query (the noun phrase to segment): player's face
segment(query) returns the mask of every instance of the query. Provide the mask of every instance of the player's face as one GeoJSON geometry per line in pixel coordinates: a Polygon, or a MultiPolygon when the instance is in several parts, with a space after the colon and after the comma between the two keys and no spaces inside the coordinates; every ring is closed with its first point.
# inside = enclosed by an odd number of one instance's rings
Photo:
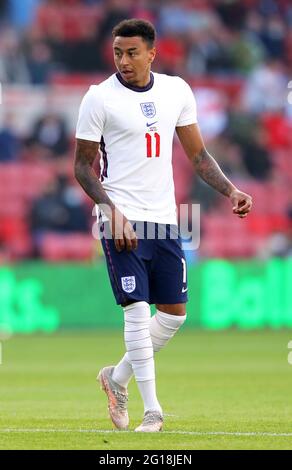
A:
{"type": "Polygon", "coordinates": [[[150,68],[155,56],[155,48],[150,49],[146,42],[142,38],[137,36],[133,37],[125,37],[117,36],[114,40],[113,44],[114,58],[115,64],[123,79],[130,84],[138,86],[146,86],[149,81],[150,68]]]}

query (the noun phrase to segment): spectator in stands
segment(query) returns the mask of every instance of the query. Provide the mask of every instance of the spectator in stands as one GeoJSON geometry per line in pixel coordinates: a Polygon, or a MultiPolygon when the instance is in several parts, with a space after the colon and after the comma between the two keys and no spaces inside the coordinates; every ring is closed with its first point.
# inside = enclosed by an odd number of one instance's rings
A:
{"type": "Polygon", "coordinates": [[[106,2],[104,2],[103,8],[105,9],[105,13],[99,30],[100,36],[105,38],[111,36],[112,29],[117,23],[115,22],[124,20],[130,15],[135,2],[132,0],[125,0],[122,2],[119,0],[109,0],[106,2]]]}
{"type": "Polygon", "coordinates": [[[219,137],[209,144],[210,149],[214,148],[214,152],[216,152],[217,160],[223,171],[231,178],[236,181],[248,178],[248,174],[245,166],[243,160],[242,148],[235,141],[229,137],[228,132],[222,133],[219,137]]]}
{"type": "Polygon", "coordinates": [[[27,64],[30,77],[30,83],[37,85],[43,85],[48,83],[52,73],[56,68],[53,62],[52,49],[43,41],[39,41],[32,44],[27,57],[27,64]]]}
{"type": "Polygon", "coordinates": [[[104,5],[105,10],[102,21],[98,25],[96,36],[96,41],[97,49],[96,56],[100,58],[99,66],[99,70],[109,70],[113,69],[112,50],[112,28],[121,21],[132,16],[132,9],[134,5],[134,0],[108,0],[104,5]]]}
{"type": "Polygon", "coordinates": [[[260,37],[267,51],[269,56],[278,59],[284,57],[286,28],[284,20],[280,15],[276,14],[269,18],[264,24],[260,37]]]}
{"type": "Polygon", "coordinates": [[[161,73],[164,73],[172,75],[178,75],[182,74],[185,69],[186,53],[186,48],[185,43],[182,38],[178,35],[172,33],[162,38],[157,40],[156,46],[159,53],[159,63],[157,67],[161,73]]]}
{"type": "MultiPolygon", "coordinates": [[[[20,8],[18,0],[10,0],[10,20],[20,33],[22,42],[31,29],[39,28],[42,37],[36,38],[36,47],[31,46],[33,52],[28,51],[24,63],[18,60],[18,67],[35,64],[37,70],[31,74],[31,82],[36,83],[46,83],[48,75],[47,71],[49,59],[60,70],[88,72],[112,69],[110,40],[112,27],[123,19],[136,15],[150,20],[157,24],[160,40],[165,50],[167,64],[162,67],[167,71],[171,68],[170,55],[178,55],[179,49],[184,57],[182,63],[188,62],[188,72],[196,74],[210,73],[229,74],[245,74],[262,61],[265,55],[289,63],[292,59],[288,25],[291,14],[288,2],[262,1],[242,2],[238,0],[217,0],[213,2],[206,0],[200,2],[189,0],[140,1],[130,0],[70,0],[63,1],[49,0],[23,0],[20,8]],[[86,21],[78,23],[78,13],[82,7],[92,9],[92,18],[97,13],[97,24],[86,21]],[[170,46],[170,36],[177,40],[179,47],[170,46]],[[66,12],[72,14],[68,20],[66,12]]],[[[15,81],[19,74],[13,73],[14,79],[9,73],[5,81],[15,81]]],[[[1,0],[3,12],[7,11],[5,0],[1,0]]],[[[178,57],[173,65],[178,67],[178,57]]],[[[179,68],[171,72],[180,73],[179,68]]]]}
{"type": "Polygon", "coordinates": [[[228,124],[228,119],[226,107],[226,96],[220,89],[211,87],[201,86],[202,87],[195,88],[194,91],[196,98],[198,113],[200,117],[200,128],[207,142],[211,141],[225,131],[228,124]]]}
{"type": "Polygon", "coordinates": [[[162,35],[172,34],[181,35],[185,33],[189,29],[190,25],[190,17],[188,9],[185,1],[181,2],[177,2],[176,0],[171,0],[162,3],[159,10],[158,27],[158,31],[162,33],[162,35]]]}
{"type": "Polygon", "coordinates": [[[247,80],[243,94],[242,100],[245,106],[246,111],[257,114],[262,112],[283,110],[285,106],[287,97],[287,88],[288,78],[285,72],[285,65],[278,59],[268,58],[265,63],[258,66],[250,75],[247,80]]]}
{"type": "Polygon", "coordinates": [[[246,17],[248,9],[244,2],[241,0],[217,0],[213,3],[215,3],[215,8],[222,21],[227,28],[231,28],[234,30],[242,30],[246,17]]]}
{"type": "Polygon", "coordinates": [[[29,83],[30,79],[26,59],[21,47],[17,33],[12,29],[5,27],[0,32],[0,82],[5,83],[20,83],[22,84],[29,83]]]}
{"type": "Polygon", "coordinates": [[[250,175],[254,178],[260,181],[264,181],[268,179],[271,173],[273,167],[270,152],[267,145],[267,136],[262,126],[258,125],[255,129],[250,139],[245,140],[242,144],[242,150],[243,160],[246,167],[250,175]]]}
{"type": "Polygon", "coordinates": [[[65,121],[61,116],[51,113],[50,113],[38,119],[33,128],[31,134],[27,140],[27,146],[38,153],[39,153],[40,158],[56,159],[57,158],[65,157],[69,149],[69,137],[65,121]]]}
{"type": "Polygon", "coordinates": [[[242,74],[247,74],[251,72],[254,68],[260,65],[263,61],[265,57],[265,51],[263,46],[261,42],[254,36],[249,35],[244,32],[240,31],[233,31],[230,37],[229,50],[229,55],[232,65],[233,73],[242,74]]]}
{"type": "MultiPolygon", "coordinates": [[[[292,8],[290,0],[53,0],[0,0],[0,81],[8,91],[6,105],[18,106],[16,99],[20,95],[15,87],[5,86],[11,84],[34,84],[49,85],[57,81],[56,72],[68,75],[68,83],[81,79],[86,85],[95,81],[89,74],[113,69],[111,29],[121,20],[133,16],[148,19],[157,25],[160,59],[154,68],[158,71],[186,76],[192,84],[196,97],[201,128],[208,145],[212,147],[226,173],[236,179],[243,178],[257,190],[259,194],[263,194],[275,172],[286,173],[283,182],[277,183],[287,195],[292,183],[290,159],[292,144],[292,99],[287,98],[292,91],[288,84],[291,78],[292,62],[292,8]]],[[[66,123],[59,115],[49,112],[32,125],[30,120],[43,105],[37,102],[37,93],[33,92],[31,110],[25,118],[18,113],[16,132],[8,115],[0,130],[0,162],[23,161],[37,162],[41,159],[49,159],[50,166],[58,168],[69,161],[69,136],[66,123]],[[22,140],[31,126],[24,153],[22,140]]],[[[44,193],[34,205],[34,217],[39,217],[40,224],[34,223],[34,234],[49,226],[62,233],[75,223],[80,227],[79,195],[70,185],[64,184],[65,190],[61,191],[59,182],[44,193]],[[51,216],[46,217],[46,208],[51,216]]],[[[200,179],[193,180],[191,171],[183,162],[177,147],[173,153],[179,169],[176,186],[178,200],[185,203],[199,200],[203,210],[209,211],[207,217],[212,217],[210,210],[220,204],[217,194],[200,179]]],[[[275,227],[276,232],[271,238],[269,251],[265,245],[266,253],[287,253],[287,235],[281,227],[275,227]]],[[[255,191],[255,209],[259,215],[265,210],[255,191]]],[[[285,218],[285,204],[278,200],[280,214],[285,218]]]]}
{"type": "Polygon", "coordinates": [[[92,29],[87,26],[83,28],[82,33],[79,38],[74,41],[67,43],[65,47],[63,46],[64,53],[63,56],[64,62],[69,72],[80,72],[85,73],[96,72],[101,69],[101,60],[99,49],[96,43],[95,29],[92,29]]]}
{"type": "Polygon", "coordinates": [[[256,115],[252,115],[243,111],[239,103],[238,103],[230,107],[229,114],[228,135],[240,146],[241,150],[242,158],[244,165],[250,176],[260,181],[264,181],[268,179],[273,168],[272,159],[269,146],[270,142],[270,138],[265,128],[256,115]]]}
{"type": "Polygon", "coordinates": [[[34,245],[34,255],[37,256],[39,255],[44,235],[49,232],[60,233],[67,234],[65,233],[80,232],[87,233],[89,228],[89,222],[86,209],[82,201],[79,189],[71,184],[65,175],[59,175],[57,179],[46,188],[41,196],[35,200],[32,206],[29,218],[32,237],[34,245]]]}
{"type": "Polygon", "coordinates": [[[0,163],[6,162],[10,162],[18,159],[20,155],[21,145],[20,140],[13,128],[12,115],[8,114],[4,117],[4,121],[0,129],[0,163]]]}
{"type": "Polygon", "coordinates": [[[232,68],[232,63],[229,51],[229,44],[230,42],[226,31],[221,30],[221,32],[207,29],[199,32],[195,31],[190,32],[188,36],[188,44],[187,69],[190,74],[197,75],[203,75],[209,73],[215,73],[220,74],[230,72],[232,68]]]}

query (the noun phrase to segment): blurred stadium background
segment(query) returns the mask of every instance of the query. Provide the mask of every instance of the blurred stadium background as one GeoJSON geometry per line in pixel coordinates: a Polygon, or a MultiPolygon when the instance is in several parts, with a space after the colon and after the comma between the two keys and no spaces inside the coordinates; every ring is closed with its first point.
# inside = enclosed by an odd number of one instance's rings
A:
{"type": "MultiPolygon", "coordinates": [[[[291,448],[291,352],[287,359],[292,323],[292,81],[292,6],[290,0],[0,0],[0,81],[2,85],[2,103],[0,107],[0,357],[1,409],[0,448],[182,448],[291,448]],[[154,23],[158,32],[158,54],[153,71],[183,76],[193,87],[198,105],[199,121],[207,145],[225,172],[240,188],[253,196],[254,206],[251,214],[243,221],[232,215],[230,203],[197,178],[176,139],[174,143],[174,167],[177,204],[201,203],[201,242],[198,250],[186,252],[189,282],[188,322],[178,337],[157,360],[159,394],[168,414],[166,428],[183,435],[164,434],[158,438],[118,435],[112,436],[90,433],[93,428],[110,428],[104,397],[96,393],[93,376],[99,367],[116,362],[123,352],[121,310],[114,303],[99,242],[92,237],[92,204],[73,178],[74,133],[80,100],[90,84],[99,82],[114,71],[111,48],[111,29],[118,21],[131,17],[147,18],[154,23]],[[175,397],[168,392],[174,373],[176,378],[175,397]]],[[[141,418],[141,401],[131,383],[130,413],[137,424],[141,418]]]]}
{"type": "Polygon", "coordinates": [[[92,204],[74,181],[72,166],[74,151],[74,133],[80,100],[90,84],[97,83],[114,71],[111,48],[111,29],[118,21],[130,17],[150,19],[158,30],[158,56],[152,70],[184,77],[193,87],[198,103],[199,121],[208,147],[231,180],[254,197],[254,209],[245,221],[232,216],[229,203],[196,177],[177,140],[174,141],[174,166],[177,203],[201,203],[201,242],[198,250],[187,252],[190,290],[189,325],[201,325],[213,328],[231,326],[292,326],[292,306],[290,302],[292,238],[292,107],[288,100],[292,63],[292,5],[288,0],[188,0],[180,1],[108,0],[0,0],[0,80],[2,84],[2,102],[0,113],[0,327],[11,332],[53,330],[61,326],[111,326],[121,321],[110,292],[101,248],[90,232],[93,224],[92,204]],[[234,303],[234,288],[238,294],[234,303]]]}

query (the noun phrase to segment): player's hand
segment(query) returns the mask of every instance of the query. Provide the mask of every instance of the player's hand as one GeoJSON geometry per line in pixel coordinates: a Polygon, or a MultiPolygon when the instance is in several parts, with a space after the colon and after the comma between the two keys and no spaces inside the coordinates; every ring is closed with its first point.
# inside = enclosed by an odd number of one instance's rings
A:
{"type": "Polygon", "coordinates": [[[229,197],[233,206],[233,213],[237,215],[241,218],[243,218],[247,216],[247,215],[250,211],[252,207],[252,197],[249,195],[236,189],[234,190],[233,190],[229,197]]]}
{"type": "Polygon", "coordinates": [[[137,249],[138,243],[138,239],[135,231],[132,225],[124,215],[116,209],[112,215],[111,226],[112,234],[117,251],[120,252],[125,249],[130,252],[133,249],[137,249]]]}

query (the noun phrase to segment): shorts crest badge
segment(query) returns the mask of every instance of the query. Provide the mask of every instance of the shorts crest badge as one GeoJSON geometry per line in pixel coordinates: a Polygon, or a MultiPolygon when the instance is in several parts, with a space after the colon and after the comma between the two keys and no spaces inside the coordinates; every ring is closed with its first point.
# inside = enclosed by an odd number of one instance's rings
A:
{"type": "Polygon", "coordinates": [[[148,102],[144,103],[140,103],[141,108],[144,116],[148,118],[152,118],[156,115],[156,111],[155,107],[154,102],[148,102]]]}
{"type": "Polygon", "coordinates": [[[123,277],[121,278],[122,284],[122,288],[125,292],[130,293],[134,291],[136,287],[136,283],[135,276],[129,276],[127,277],[123,277]]]}

